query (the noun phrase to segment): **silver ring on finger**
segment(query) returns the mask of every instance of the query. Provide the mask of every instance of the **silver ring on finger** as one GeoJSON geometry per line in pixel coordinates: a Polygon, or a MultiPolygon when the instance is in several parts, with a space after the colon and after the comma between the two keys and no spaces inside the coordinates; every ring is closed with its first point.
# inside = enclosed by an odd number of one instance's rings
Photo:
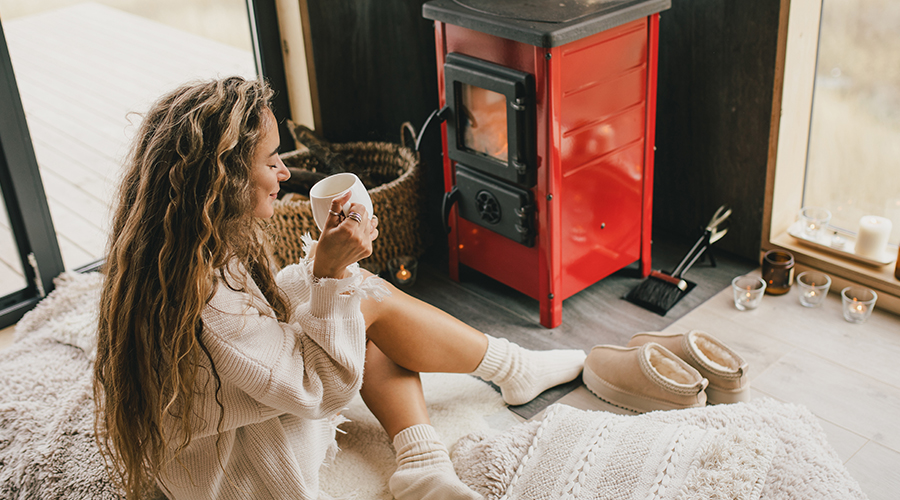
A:
{"type": "Polygon", "coordinates": [[[361,223],[362,219],[361,215],[359,213],[355,212],[349,212],[347,216],[347,218],[351,219],[357,222],[357,223],[361,223]]]}
{"type": "Polygon", "coordinates": [[[336,212],[332,210],[329,210],[329,214],[334,216],[338,216],[339,217],[343,215],[341,212],[336,212]]]}

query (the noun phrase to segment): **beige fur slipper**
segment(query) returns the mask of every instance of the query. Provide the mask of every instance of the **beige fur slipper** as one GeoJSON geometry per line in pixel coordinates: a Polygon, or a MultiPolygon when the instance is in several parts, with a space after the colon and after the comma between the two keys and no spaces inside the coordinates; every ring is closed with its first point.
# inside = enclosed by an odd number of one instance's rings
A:
{"type": "Polygon", "coordinates": [[[634,335],[627,346],[633,347],[652,342],[662,345],[689,364],[703,376],[709,380],[709,385],[706,390],[710,404],[732,403],[749,400],[748,365],[743,358],[719,340],[707,333],[699,330],[694,330],[687,333],[661,333],[657,332],[641,333],[634,335]]]}
{"type": "Polygon", "coordinates": [[[656,410],[678,409],[705,406],[707,398],[704,390],[709,382],[696,370],[662,346],[652,342],[638,347],[623,347],[604,345],[595,346],[588,355],[584,365],[583,380],[588,389],[600,398],[619,407],[640,413],[656,410]]]}

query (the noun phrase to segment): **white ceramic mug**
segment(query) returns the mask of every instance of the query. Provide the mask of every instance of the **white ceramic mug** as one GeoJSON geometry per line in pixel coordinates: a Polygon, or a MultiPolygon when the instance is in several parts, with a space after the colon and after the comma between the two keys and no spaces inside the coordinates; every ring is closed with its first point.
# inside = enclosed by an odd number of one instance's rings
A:
{"type": "Polygon", "coordinates": [[[342,208],[342,212],[347,216],[351,204],[356,203],[364,206],[370,218],[374,215],[372,201],[365,187],[355,174],[346,172],[333,175],[319,181],[310,189],[310,202],[315,222],[320,231],[324,228],[331,206],[333,199],[341,197],[349,191],[351,195],[349,200],[342,208]]]}

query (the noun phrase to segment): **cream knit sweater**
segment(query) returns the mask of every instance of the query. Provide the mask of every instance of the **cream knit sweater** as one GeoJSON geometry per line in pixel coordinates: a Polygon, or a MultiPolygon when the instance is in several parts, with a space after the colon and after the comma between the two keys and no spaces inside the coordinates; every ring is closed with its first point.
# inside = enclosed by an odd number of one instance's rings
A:
{"type": "MultiPolygon", "coordinates": [[[[177,460],[168,462],[157,482],[170,498],[179,499],[315,499],[318,495],[318,470],[338,449],[334,439],[336,426],[344,420],[339,414],[361,388],[366,340],[360,301],[365,296],[379,298],[389,293],[378,278],[364,279],[356,265],[351,266],[348,278],[313,280],[309,261],[287,267],[277,274],[276,281],[291,302],[293,310],[292,324],[279,322],[261,292],[240,266],[232,266],[227,281],[233,287],[247,280],[243,290],[237,291],[222,282],[203,314],[203,341],[210,353],[222,383],[218,397],[224,407],[220,432],[216,431],[221,411],[216,403],[215,382],[210,375],[200,378],[193,412],[199,417],[190,443],[177,460]]],[[[174,436],[179,422],[172,418],[164,424],[174,436]]]]}

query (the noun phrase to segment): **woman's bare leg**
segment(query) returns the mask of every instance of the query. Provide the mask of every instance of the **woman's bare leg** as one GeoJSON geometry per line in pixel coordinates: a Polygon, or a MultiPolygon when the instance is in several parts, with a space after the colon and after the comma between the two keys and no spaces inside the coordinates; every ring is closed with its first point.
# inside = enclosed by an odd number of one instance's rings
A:
{"type": "Polygon", "coordinates": [[[586,354],[578,349],[542,351],[530,351],[501,338],[489,337],[450,315],[391,286],[392,294],[380,302],[370,299],[363,300],[361,308],[367,324],[367,336],[384,354],[398,365],[414,372],[470,373],[499,386],[505,402],[512,405],[520,405],[528,402],[550,387],[573,380],[580,374],[586,354]]]}
{"type": "Polygon", "coordinates": [[[454,470],[446,448],[429,421],[418,372],[472,373],[500,385],[504,400],[511,404],[519,404],[530,400],[546,388],[575,378],[580,372],[585,353],[576,350],[536,352],[525,350],[505,340],[489,337],[442,311],[387,284],[393,293],[382,301],[364,299],[361,307],[367,326],[366,364],[361,396],[391,438],[397,454],[398,466],[389,483],[391,491],[397,500],[472,499],[481,498],[460,481],[454,470]]]}
{"type": "Polygon", "coordinates": [[[388,434],[396,451],[398,466],[389,481],[389,487],[396,500],[444,500],[448,499],[475,500],[482,498],[459,480],[451,462],[448,451],[429,421],[420,379],[418,374],[400,366],[383,353],[373,342],[369,341],[366,347],[366,363],[361,393],[363,400],[379,421],[388,434]]]}
{"type": "Polygon", "coordinates": [[[361,396],[368,407],[379,421],[391,440],[402,430],[414,425],[430,423],[426,407],[419,374],[398,365],[384,354],[376,345],[369,341],[366,347],[366,358],[361,396]]]}
{"type": "Polygon", "coordinates": [[[485,335],[445,312],[410,296],[388,284],[392,295],[380,302],[371,299],[363,300],[362,310],[367,326],[367,335],[387,357],[406,369],[417,372],[472,373],[483,359],[488,346],[488,340],[485,335]]]}

